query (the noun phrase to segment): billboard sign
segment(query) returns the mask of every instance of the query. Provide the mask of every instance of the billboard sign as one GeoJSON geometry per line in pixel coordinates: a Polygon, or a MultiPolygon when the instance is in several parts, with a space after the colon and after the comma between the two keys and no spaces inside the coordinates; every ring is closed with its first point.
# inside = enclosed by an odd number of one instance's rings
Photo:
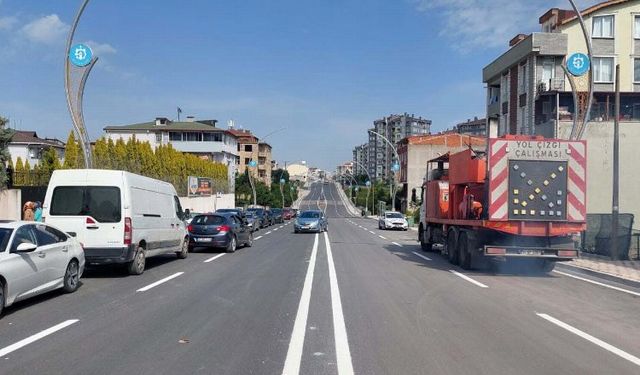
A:
{"type": "Polygon", "coordinates": [[[200,177],[188,176],[188,197],[211,196],[213,193],[213,186],[212,179],[208,178],[200,177]]]}

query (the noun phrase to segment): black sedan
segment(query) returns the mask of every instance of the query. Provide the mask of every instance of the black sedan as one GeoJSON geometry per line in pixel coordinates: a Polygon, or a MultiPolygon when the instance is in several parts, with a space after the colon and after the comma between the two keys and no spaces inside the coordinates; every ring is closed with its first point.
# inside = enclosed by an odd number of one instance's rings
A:
{"type": "Polygon", "coordinates": [[[271,211],[274,219],[274,223],[284,223],[283,210],[280,208],[272,208],[271,211]]]}
{"type": "Polygon", "coordinates": [[[247,225],[240,217],[233,213],[217,213],[195,216],[188,227],[189,235],[189,249],[192,250],[197,247],[218,248],[224,248],[226,252],[234,252],[240,244],[248,247],[252,246],[253,240],[253,235],[250,228],[247,225]]]}

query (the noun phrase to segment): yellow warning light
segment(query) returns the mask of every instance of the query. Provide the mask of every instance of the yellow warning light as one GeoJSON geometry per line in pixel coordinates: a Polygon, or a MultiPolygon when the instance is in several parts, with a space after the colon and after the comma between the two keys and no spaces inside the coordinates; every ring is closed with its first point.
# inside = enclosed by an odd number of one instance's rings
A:
{"type": "Polygon", "coordinates": [[[563,166],[559,166],[558,169],[558,171],[562,172],[564,169],[564,167],[563,166]]]}
{"type": "Polygon", "coordinates": [[[554,173],[553,173],[549,176],[553,179],[554,179],[558,176],[554,173]]]}
{"type": "Polygon", "coordinates": [[[527,205],[527,202],[525,201],[524,201],[520,204],[524,207],[528,206],[527,205]]]}
{"type": "Polygon", "coordinates": [[[536,213],[536,211],[535,210],[531,210],[530,213],[530,215],[535,215],[536,213]]]}
{"type": "Polygon", "coordinates": [[[541,190],[540,188],[537,188],[533,191],[536,191],[534,192],[538,194],[542,191],[541,190]]]}
{"type": "Polygon", "coordinates": [[[547,180],[546,180],[542,183],[546,186],[548,186],[550,182],[547,180]]]}
{"type": "Polygon", "coordinates": [[[530,200],[534,200],[535,198],[536,197],[532,194],[530,194],[529,197],[530,200]]]}
{"type": "Polygon", "coordinates": [[[514,189],[513,192],[514,195],[518,195],[519,194],[519,190],[518,189],[514,189]]]}
{"type": "Polygon", "coordinates": [[[545,211],[543,210],[541,211],[540,212],[540,216],[545,216],[545,211]]]}
{"type": "Polygon", "coordinates": [[[521,215],[526,215],[526,210],[521,210],[521,215]]]}
{"type": "Polygon", "coordinates": [[[513,215],[518,215],[519,214],[519,210],[518,209],[514,209],[513,213],[515,214],[513,215]]]}
{"type": "Polygon", "coordinates": [[[514,204],[519,204],[519,202],[520,204],[519,199],[515,198],[513,201],[514,204]]]}

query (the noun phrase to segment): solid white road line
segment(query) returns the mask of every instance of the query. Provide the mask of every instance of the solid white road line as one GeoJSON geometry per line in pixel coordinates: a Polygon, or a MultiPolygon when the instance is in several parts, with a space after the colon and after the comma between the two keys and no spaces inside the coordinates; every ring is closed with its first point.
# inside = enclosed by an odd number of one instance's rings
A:
{"type": "MultiPolygon", "coordinates": [[[[220,253],[222,254],[219,254],[205,260],[204,263],[208,263],[211,262],[216,259],[226,254],[224,253],[220,253]]],[[[260,238],[259,236],[258,238],[254,238],[256,239],[260,238]]]]}
{"type": "Polygon", "coordinates": [[[482,288],[488,288],[488,286],[477,281],[465,275],[454,270],[450,270],[450,272],[463,279],[482,288]]]}
{"type": "Polygon", "coordinates": [[[632,355],[620,349],[601,340],[582,331],[551,316],[547,314],[535,313],[540,317],[562,328],[591,342],[596,345],[633,363],[636,365],[640,366],[640,358],[632,355]]]}
{"type": "MultiPolygon", "coordinates": [[[[416,252],[411,252],[415,255],[419,257],[428,261],[431,261],[432,259],[416,252]]],[[[402,246],[400,245],[398,244],[398,246],[402,246]]]]}
{"type": "Polygon", "coordinates": [[[402,247],[402,245],[396,242],[393,242],[391,243],[399,247],[402,247]]]}
{"type": "Polygon", "coordinates": [[[282,373],[284,375],[298,375],[299,373],[305,335],[311,295],[312,286],[316,260],[319,234],[316,233],[308,268],[303,286],[301,297],[296,316],[284,366],[282,373]]]}
{"type": "Polygon", "coordinates": [[[329,268],[329,273],[333,318],[334,334],[336,349],[337,370],[339,375],[352,374],[354,373],[344,318],[338,284],[329,238],[325,231],[324,235],[326,246],[327,256],[329,268]]]}
{"type": "Polygon", "coordinates": [[[384,239],[386,240],[387,238],[381,235],[378,235],[379,238],[384,239]]]}
{"type": "Polygon", "coordinates": [[[170,280],[180,276],[181,275],[185,273],[183,272],[178,272],[174,274],[155,282],[137,290],[137,292],[144,292],[149,290],[157,286],[170,280]]]}
{"type": "Polygon", "coordinates": [[[567,273],[555,270],[552,272],[556,273],[576,279],[587,282],[604,287],[619,291],[633,295],[638,296],[640,296],[640,293],[629,290],[606,284],[585,278],[574,275],[567,273]]]}
{"type": "Polygon", "coordinates": [[[258,240],[262,238],[263,238],[263,236],[259,236],[255,238],[254,239],[254,240],[258,240]]]}
{"type": "Polygon", "coordinates": [[[65,328],[79,321],[78,319],[71,319],[44,330],[40,332],[15,343],[4,348],[0,349],[0,357],[3,357],[34,342],[65,328]]]}

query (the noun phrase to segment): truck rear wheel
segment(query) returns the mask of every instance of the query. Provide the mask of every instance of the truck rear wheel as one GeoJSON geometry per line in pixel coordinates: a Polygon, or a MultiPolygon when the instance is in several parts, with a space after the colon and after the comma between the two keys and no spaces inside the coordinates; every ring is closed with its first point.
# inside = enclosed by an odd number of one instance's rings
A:
{"type": "Polygon", "coordinates": [[[451,229],[448,233],[446,245],[449,262],[454,265],[456,265],[459,263],[457,237],[457,230],[451,229]]]}
{"type": "Polygon", "coordinates": [[[420,244],[423,251],[427,252],[431,252],[433,249],[433,245],[430,241],[430,237],[429,229],[425,229],[427,230],[421,230],[419,236],[420,244]]]}
{"type": "Polygon", "coordinates": [[[544,273],[549,273],[553,271],[555,267],[556,263],[556,262],[543,259],[539,259],[536,264],[537,268],[538,271],[544,273]]]}
{"type": "Polygon", "coordinates": [[[460,265],[463,269],[467,270],[471,269],[471,257],[469,240],[468,235],[464,232],[462,232],[459,237],[458,242],[458,250],[459,254],[458,254],[460,265]]]}

